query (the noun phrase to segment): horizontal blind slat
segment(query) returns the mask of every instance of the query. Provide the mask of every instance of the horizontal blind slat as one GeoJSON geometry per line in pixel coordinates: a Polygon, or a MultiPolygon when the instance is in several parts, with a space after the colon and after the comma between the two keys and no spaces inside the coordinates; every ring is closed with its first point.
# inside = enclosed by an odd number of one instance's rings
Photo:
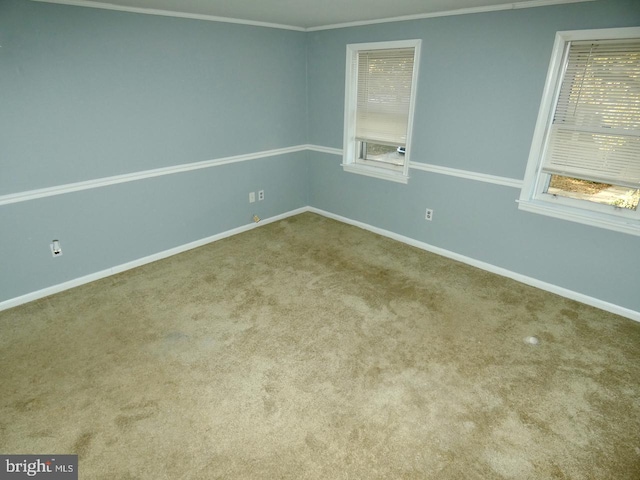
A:
{"type": "Polygon", "coordinates": [[[640,39],[596,42],[574,42],[570,44],[566,68],[560,87],[542,169],[545,173],[552,173],[638,188],[640,184],[640,39]]]}
{"type": "Polygon", "coordinates": [[[554,128],[550,136],[549,150],[543,170],[547,173],[556,173],[571,177],[595,179],[603,183],[611,183],[636,188],[640,188],[640,137],[636,136],[612,135],[605,135],[554,128]]]}
{"type": "Polygon", "coordinates": [[[357,57],[357,99],[356,122],[356,137],[368,141],[404,145],[406,141],[413,72],[414,48],[359,51],[357,57]]]}

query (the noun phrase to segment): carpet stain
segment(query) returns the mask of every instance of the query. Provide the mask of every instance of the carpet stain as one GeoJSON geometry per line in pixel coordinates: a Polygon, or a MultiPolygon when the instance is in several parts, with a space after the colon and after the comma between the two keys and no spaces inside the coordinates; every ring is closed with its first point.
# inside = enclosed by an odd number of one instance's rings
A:
{"type": "Polygon", "coordinates": [[[13,403],[13,408],[17,411],[22,413],[32,411],[37,409],[41,407],[42,401],[41,397],[28,398],[30,399],[18,401],[13,403]]]}
{"type": "Polygon", "coordinates": [[[575,320],[577,319],[579,314],[578,313],[577,311],[568,309],[561,309],[560,312],[561,314],[570,319],[575,320]]]}
{"type": "Polygon", "coordinates": [[[322,451],[326,450],[327,446],[321,441],[317,438],[311,433],[310,433],[306,435],[305,439],[305,443],[311,450],[318,451],[322,451]]]}
{"type": "Polygon", "coordinates": [[[132,415],[120,415],[115,418],[114,423],[122,430],[126,430],[131,428],[136,423],[152,417],[156,414],[149,412],[151,413],[143,413],[132,415]]]}
{"type": "Polygon", "coordinates": [[[0,385],[0,451],[8,453],[79,453],[81,478],[155,479],[159,478],[220,479],[434,478],[439,480],[640,478],[640,324],[308,212],[19,307],[0,313],[0,385]],[[529,334],[542,340],[536,347],[523,342],[529,334]]]}
{"type": "Polygon", "coordinates": [[[81,458],[85,459],[88,454],[93,440],[96,435],[96,432],[85,432],[76,440],[71,450],[81,458]]]}
{"type": "Polygon", "coordinates": [[[115,425],[122,431],[128,430],[134,427],[139,422],[155,417],[159,411],[158,402],[150,400],[140,402],[126,405],[120,408],[124,414],[118,415],[114,420],[115,425]]]}

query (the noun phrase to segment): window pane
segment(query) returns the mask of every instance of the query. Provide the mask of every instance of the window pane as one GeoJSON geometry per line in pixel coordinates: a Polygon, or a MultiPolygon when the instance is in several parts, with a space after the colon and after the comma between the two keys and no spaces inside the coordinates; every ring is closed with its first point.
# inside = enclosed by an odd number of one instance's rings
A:
{"type": "Polygon", "coordinates": [[[407,48],[360,51],[357,56],[357,103],[356,136],[365,140],[376,142],[401,144],[406,142],[409,118],[415,48],[407,48]]]}
{"type": "Polygon", "coordinates": [[[361,142],[361,152],[360,159],[394,165],[404,165],[404,147],[399,147],[379,144],[368,142],[361,142]]]}
{"type": "Polygon", "coordinates": [[[551,175],[551,179],[546,193],[563,197],[588,201],[600,204],[633,210],[637,209],[640,198],[640,189],[630,189],[627,187],[595,182],[569,177],[557,175],[551,175]]]}
{"type": "Polygon", "coordinates": [[[640,39],[626,40],[570,42],[568,58],[550,131],[547,151],[542,170],[549,174],[588,179],[597,182],[626,186],[630,189],[637,189],[640,182],[640,39]]]}

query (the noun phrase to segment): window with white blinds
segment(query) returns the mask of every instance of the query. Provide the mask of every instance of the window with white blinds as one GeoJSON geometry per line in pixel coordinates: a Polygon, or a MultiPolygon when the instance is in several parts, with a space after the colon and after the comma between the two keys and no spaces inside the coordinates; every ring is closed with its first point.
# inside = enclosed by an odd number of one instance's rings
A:
{"type": "Polygon", "coordinates": [[[640,27],[619,28],[557,32],[518,205],[521,210],[630,234],[640,236],[640,27]]]}
{"type": "Polygon", "coordinates": [[[602,41],[578,41],[569,43],[564,73],[550,130],[547,150],[542,167],[543,172],[633,188],[640,188],[640,39],[602,41]]]}
{"type": "Polygon", "coordinates": [[[410,146],[421,40],[395,41],[347,45],[346,61],[344,155],[343,167],[345,171],[403,183],[408,183],[410,146]]]}
{"type": "Polygon", "coordinates": [[[357,67],[357,102],[356,125],[356,139],[360,141],[371,142],[396,146],[406,146],[407,132],[411,96],[414,59],[414,48],[391,49],[359,51],[356,57],[357,67]]]}

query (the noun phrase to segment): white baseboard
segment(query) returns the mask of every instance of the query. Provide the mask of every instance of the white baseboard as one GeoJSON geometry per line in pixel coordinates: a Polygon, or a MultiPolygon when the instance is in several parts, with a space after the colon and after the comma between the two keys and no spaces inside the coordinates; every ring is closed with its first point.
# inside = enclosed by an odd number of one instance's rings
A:
{"type": "Polygon", "coordinates": [[[570,299],[640,322],[640,312],[629,309],[515,272],[438,247],[386,230],[357,221],[313,207],[303,207],[262,220],[258,223],[252,223],[151,255],[97,272],[17,297],[0,303],[0,311],[4,310],[88,283],[193,249],[255,228],[306,212],[312,212],[348,224],[355,226],[427,251],[473,266],[570,299]]]}
{"type": "Polygon", "coordinates": [[[45,297],[116,274],[199,247],[234,235],[248,231],[266,224],[272,223],[283,219],[292,216],[308,211],[308,207],[304,207],[262,220],[258,223],[252,223],[192,242],[119,265],[33,292],[1,302],[0,303],[0,311],[8,309],[45,297]]]}
{"type": "Polygon", "coordinates": [[[640,322],[640,312],[629,309],[552,284],[530,277],[475,259],[389,231],[309,206],[308,211],[352,225],[401,242],[481,269],[496,274],[513,279],[517,281],[558,295],[573,300],[640,322]]]}

